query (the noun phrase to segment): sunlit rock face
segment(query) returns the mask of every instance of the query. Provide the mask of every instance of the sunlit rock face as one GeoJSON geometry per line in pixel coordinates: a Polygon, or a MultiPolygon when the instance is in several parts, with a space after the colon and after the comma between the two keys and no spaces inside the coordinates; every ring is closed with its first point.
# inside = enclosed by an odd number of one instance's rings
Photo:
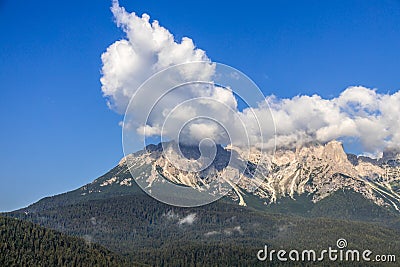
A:
{"type": "MultiPolygon", "coordinates": [[[[338,190],[352,189],[378,205],[392,207],[400,212],[400,155],[393,150],[386,151],[381,159],[373,159],[363,156],[357,156],[350,154],[346,154],[341,143],[337,141],[332,141],[325,144],[319,144],[315,143],[302,146],[295,149],[277,149],[275,153],[267,154],[262,159],[258,150],[243,151],[239,148],[230,146],[224,147],[217,145],[214,152],[209,154],[215,157],[209,161],[203,155],[209,153],[196,146],[180,145],[172,143],[165,145],[150,145],[145,150],[129,155],[120,162],[120,166],[124,168],[128,165],[134,179],[144,181],[149,189],[166,179],[176,184],[195,188],[199,191],[217,181],[228,182],[231,186],[231,191],[226,193],[241,205],[246,205],[244,195],[249,194],[259,197],[267,205],[274,202],[283,197],[290,197],[294,199],[299,195],[305,194],[310,196],[313,202],[318,202],[338,190]],[[181,153],[178,157],[174,152],[179,146],[181,153]],[[190,171],[192,167],[197,167],[201,171],[190,171]],[[204,162],[208,163],[205,168],[201,168],[204,162]]],[[[124,185],[118,178],[113,183],[124,185]]]]}

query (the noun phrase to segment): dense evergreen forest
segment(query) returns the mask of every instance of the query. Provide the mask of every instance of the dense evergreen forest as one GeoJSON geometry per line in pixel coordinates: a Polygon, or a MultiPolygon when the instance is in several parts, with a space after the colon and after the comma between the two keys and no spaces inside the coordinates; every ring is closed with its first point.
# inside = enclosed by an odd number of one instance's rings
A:
{"type": "MultiPolygon", "coordinates": [[[[369,249],[376,253],[397,253],[400,249],[399,230],[394,217],[392,223],[385,225],[381,222],[366,222],[318,217],[309,218],[292,215],[254,210],[221,201],[197,208],[178,208],[169,206],[143,195],[132,195],[103,199],[92,200],[65,206],[61,209],[57,207],[34,212],[15,212],[8,215],[35,222],[73,236],[82,237],[99,244],[126,258],[131,262],[138,262],[156,266],[265,266],[267,262],[259,262],[255,254],[267,244],[271,249],[325,249],[330,246],[335,247],[337,238],[346,238],[351,249],[369,249]],[[191,215],[194,220],[184,220],[191,215]]],[[[348,261],[344,266],[352,266],[348,261]]],[[[284,263],[274,262],[278,266],[284,263]]],[[[302,267],[306,263],[299,263],[302,267]]]]}
{"type": "Polygon", "coordinates": [[[80,238],[67,236],[67,235],[27,222],[12,218],[0,217],[0,266],[101,266],[128,266],[132,264],[136,265],[136,263],[131,263],[123,257],[112,252],[96,244],[90,243],[80,238]]]}
{"type": "MultiPolygon", "coordinates": [[[[292,198],[281,198],[276,204],[266,205],[251,194],[243,195],[248,207],[243,207],[229,199],[222,199],[211,204],[195,208],[178,208],[161,203],[150,197],[134,184],[130,187],[115,185],[100,187],[101,183],[117,175],[130,176],[122,167],[116,167],[94,182],[76,190],[59,195],[45,198],[21,210],[3,214],[23,221],[1,218],[1,247],[0,266],[138,266],[138,263],[153,266],[290,266],[313,266],[317,263],[307,262],[259,262],[255,254],[266,245],[272,249],[313,249],[317,251],[336,246],[336,241],[340,238],[346,238],[349,249],[370,250],[376,254],[395,253],[400,252],[400,217],[398,212],[377,205],[351,190],[341,190],[314,204],[308,195],[302,195],[292,198]]],[[[349,266],[365,266],[365,263],[342,262],[334,265],[349,266]]],[[[317,264],[324,266],[332,266],[332,262],[323,262],[317,264]]]]}

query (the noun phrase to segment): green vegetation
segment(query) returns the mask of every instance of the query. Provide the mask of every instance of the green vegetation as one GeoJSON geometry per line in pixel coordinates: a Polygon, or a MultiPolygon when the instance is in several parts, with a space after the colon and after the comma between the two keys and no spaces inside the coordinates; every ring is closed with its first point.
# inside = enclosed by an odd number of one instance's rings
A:
{"type": "Polygon", "coordinates": [[[10,218],[0,217],[0,266],[118,266],[129,265],[127,261],[120,256],[105,249],[98,245],[89,243],[82,239],[74,237],[70,237],[52,230],[47,229],[36,225],[32,223],[10,218]]]}
{"type": "Polygon", "coordinates": [[[258,262],[255,254],[267,244],[272,249],[313,249],[318,250],[335,247],[337,238],[346,238],[351,249],[369,249],[376,253],[395,253],[400,251],[400,240],[392,237],[399,236],[400,232],[395,226],[391,228],[379,223],[371,223],[316,217],[309,218],[255,210],[222,201],[198,208],[176,208],[161,203],[145,195],[134,195],[92,200],[65,206],[61,209],[55,208],[27,213],[23,211],[15,212],[8,215],[38,223],[46,227],[58,230],[70,235],[89,238],[94,242],[100,244],[117,253],[121,253],[133,261],[158,266],[265,266],[266,262],[258,262]],[[196,214],[193,224],[178,223],[181,219],[192,213],[196,214]]]}
{"type": "MultiPolygon", "coordinates": [[[[147,195],[134,183],[130,186],[121,186],[117,184],[101,186],[103,182],[117,176],[122,179],[131,177],[129,172],[121,166],[117,166],[105,175],[79,189],[60,195],[46,198],[24,209],[4,215],[32,222],[53,230],[49,230],[13,219],[2,219],[0,265],[36,265],[47,266],[58,265],[89,266],[104,265],[137,266],[137,262],[155,266],[266,266],[268,262],[259,262],[255,254],[266,245],[272,249],[313,249],[317,251],[336,246],[336,240],[343,237],[347,240],[349,249],[370,250],[377,254],[396,254],[400,249],[400,215],[391,209],[378,206],[351,190],[339,191],[314,204],[311,200],[312,196],[303,195],[295,196],[295,200],[290,198],[280,198],[276,204],[264,205],[262,200],[250,194],[243,196],[249,207],[241,207],[228,198],[197,208],[182,208],[172,207],[157,201],[147,195]],[[191,214],[195,214],[194,221],[190,223],[184,223],[183,219],[191,214]],[[92,242],[90,246],[80,237],[92,242]],[[15,244],[11,249],[10,244],[15,244]]],[[[300,262],[297,266],[312,266],[316,264],[300,262]]],[[[275,262],[271,265],[281,266],[285,263],[275,262]]],[[[348,261],[341,266],[352,266],[348,261]]],[[[332,264],[324,261],[325,266],[332,264]]]]}
{"type": "Polygon", "coordinates": [[[338,190],[329,196],[315,203],[312,202],[312,195],[298,195],[294,196],[294,199],[288,197],[279,199],[277,202],[267,206],[260,207],[258,208],[269,212],[296,215],[309,218],[324,217],[324,218],[341,219],[366,222],[378,222],[386,225],[394,220],[400,218],[398,212],[392,208],[379,206],[370,200],[363,197],[362,195],[351,190],[338,190]]]}

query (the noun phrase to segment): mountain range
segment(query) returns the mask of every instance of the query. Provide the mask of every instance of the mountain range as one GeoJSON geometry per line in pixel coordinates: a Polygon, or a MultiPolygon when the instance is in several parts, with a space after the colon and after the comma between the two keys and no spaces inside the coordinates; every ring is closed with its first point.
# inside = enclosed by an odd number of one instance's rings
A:
{"type": "MultiPolygon", "coordinates": [[[[400,155],[393,152],[385,152],[381,159],[374,159],[345,153],[340,142],[332,141],[325,144],[310,144],[294,149],[279,149],[260,160],[260,151],[254,150],[249,154],[239,148],[217,146],[215,158],[207,168],[193,173],[175,168],[167,151],[178,146],[173,142],[148,146],[142,150],[126,156],[109,172],[76,190],[43,199],[25,208],[2,215],[32,222],[44,227],[100,244],[113,252],[127,257],[133,262],[139,262],[151,265],[177,266],[198,265],[229,265],[246,266],[266,265],[256,259],[256,252],[266,244],[276,248],[301,249],[333,246],[338,238],[345,236],[352,248],[367,249],[383,253],[400,251],[400,241],[397,237],[400,233],[400,155]],[[165,180],[175,185],[182,186],[198,191],[211,188],[215,180],[222,179],[225,183],[231,174],[243,173],[229,192],[216,202],[200,207],[175,207],[159,202],[144,192],[158,192],[165,188],[165,180]]],[[[183,156],[189,164],[201,158],[201,151],[195,146],[179,145],[183,156]]],[[[284,264],[275,261],[275,265],[284,264]]]]}
{"type": "MultiPolygon", "coordinates": [[[[239,205],[247,206],[244,198],[244,194],[251,194],[263,200],[266,205],[277,202],[281,197],[289,197],[293,199],[295,195],[305,194],[312,197],[314,203],[319,201],[339,190],[352,190],[359,193],[367,199],[371,200],[377,205],[392,208],[399,212],[400,202],[400,154],[390,153],[385,152],[382,158],[378,160],[367,157],[346,154],[341,143],[337,141],[332,141],[326,144],[311,144],[294,149],[279,149],[272,154],[261,154],[258,150],[244,151],[239,148],[231,147],[226,148],[218,147],[215,159],[208,167],[200,172],[183,171],[171,164],[171,158],[169,151],[176,149],[174,144],[151,146],[141,152],[129,155],[120,162],[120,166],[128,165],[134,179],[144,185],[145,191],[151,192],[157,190],[157,186],[166,179],[176,184],[187,186],[200,190],[206,178],[209,182],[210,177],[220,177],[225,181],[231,178],[233,188],[231,198],[237,201],[239,205]],[[239,162],[230,166],[228,161],[239,162]],[[239,173],[244,173],[236,180],[239,173]]],[[[200,151],[195,147],[181,146],[182,153],[181,158],[172,160],[180,162],[187,159],[196,161],[200,156],[200,151]]],[[[126,178],[122,180],[115,176],[106,181],[101,181],[100,187],[105,187],[115,183],[121,186],[130,186],[133,178],[126,178]]],[[[88,193],[92,190],[90,186],[82,194],[88,193]]]]}

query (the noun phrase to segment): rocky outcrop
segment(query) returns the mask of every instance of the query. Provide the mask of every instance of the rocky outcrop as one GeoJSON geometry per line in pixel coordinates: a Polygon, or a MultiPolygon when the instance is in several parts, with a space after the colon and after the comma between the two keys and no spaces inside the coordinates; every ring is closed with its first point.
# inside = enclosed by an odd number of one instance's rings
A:
{"type": "Polygon", "coordinates": [[[325,144],[311,144],[293,149],[279,149],[273,153],[267,154],[262,157],[260,151],[254,149],[250,151],[243,151],[239,148],[230,146],[225,148],[217,145],[215,160],[208,162],[203,158],[198,148],[185,146],[178,157],[173,150],[177,148],[176,144],[164,146],[154,146],[139,153],[132,154],[121,160],[120,165],[128,165],[135,179],[145,181],[148,188],[166,179],[174,183],[199,189],[219,179],[232,184],[233,190],[229,195],[236,200],[240,200],[240,204],[245,205],[242,194],[252,194],[264,200],[266,204],[275,202],[282,197],[289,197],[294,198],[298,195],[305,194],[312,196],[313,202],[318,202],[338,190],[350,189],[361,194],[366,198],[381,206],[390,206],[397,210],[400,208],[400,157],[395,153],[386,153],[383,158],[378,160],[346,154],[341,143],[337,141],[332,141],[325,144]],[[145,164],[147,171],[138,172],[135,170],[142,169],[145,164]]]}

